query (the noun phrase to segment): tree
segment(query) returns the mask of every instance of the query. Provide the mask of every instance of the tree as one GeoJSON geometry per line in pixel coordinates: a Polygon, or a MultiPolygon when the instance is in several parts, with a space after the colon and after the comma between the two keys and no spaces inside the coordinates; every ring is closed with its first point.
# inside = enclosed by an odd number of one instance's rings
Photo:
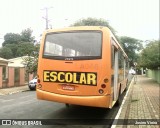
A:
{"type": "Polygon", "coordinates": [[[22,56],[26,55],[30,55],[34,50],[34,46],[33,41],[34,43],[34,37],[32,35],[32,30],[28,28],[28,29],[23,30],[21,33],[22,34],[8,33],[4,36],[4,38],[3,47],[2,47],[1,52],[1,57],[5,58],[7,59],[8,58],[13,58],[22,56]],[[6,47],[11,50],[12,54],[8,54],[7,53],[7,58],[6,58],[5,51],[4,52],[3,48],[5,49],[4,47],[6,47]],[[10,57],[8,57],[8,55],[10,55],[10,57]]]}
{"type": "Polygon", "coordinates": [[[160,67],[160,41],[150,41],[149,45],[148,43],[146,47],[146,48],[143,49],[140,55],[139,62],[139,63],[141,67],[145,67],[151,69],[158,69],[156,68],[160,67]]]}
{"type": "Polygon", "coordinates": [[[4,41],[2,45],[3,46],[4,46],[8,44],[17,44],[21,41],[21,37],[20,34],[11,33],[7,33],[4,37],[4,41]]]}
{"type": "Polygon", "coordinates": [[[32,37],[32,33],[33,31],[29,28],[24,30],[21,32],[21,41],[24,42],[33,42],[34,41],[34,37],[32,37]]]}
{"type": "MultiPolygon", "coordinates": [[[[18,57],[16,55],[18,47],[18,44],[13,44],[15,43],[11,44],[6,44],[5,47],[9,48],[12,52],[12,56],[9,58],[13,58],[18,57]]],[[[5,57],[4,56],[4,58],[5,58],[5,57]]]]}
{"type": "Polygon", "coordinates": [[[33,53],[35,49],[34,46],[34,44],[29,42],[23,42],[25,43],[21,43],[17,45],[18,48],[16,52],[16,56],[18,57],[27,55],[31,56],[33,53]]]}
{"type": "Polygon", "coordinates": [[[80,19],[80,20],[76,22],[72,25],[70,26],[105,26],[109,28],[116,37],[116,31],[109,25],[108,21],[107,21],[103,19],[89,18],[85,19],[80,19]]]}
{"type": "Polygon", "coordinates": [[[32,56],[25,57],[23,60],[23,63],[26,67],[26,72],[29,73],[36,73],[37,72],[38,62],[39,50],[40,46],[39,44],[35,45],[34,50],[34,52],[32,54],[32,56]]]}
{"type": "Polygon", "coordinates": [[[0,49],[0,57],[7,59],[11,59],[13,55],[13,54],[10,48],[6,47],[4,47],[0,49]]]}
{"type": "Polygon", "coordinates": [[[126,53],[127,54],[130,61],[130,66],[133,66],[133,63],[136,62],[137,62],[138,56],[138,51],[139,51],[143,48],[142,43],[142,41],[134,38],[123,36],[121,37],[120,38],[120,43],[126,53]]]}

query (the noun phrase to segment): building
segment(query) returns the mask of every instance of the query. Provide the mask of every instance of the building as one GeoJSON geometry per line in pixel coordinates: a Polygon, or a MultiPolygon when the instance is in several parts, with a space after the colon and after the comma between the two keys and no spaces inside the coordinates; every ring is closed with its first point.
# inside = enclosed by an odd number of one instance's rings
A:
{"type": "Polygon", "coordinates": [[[8,78],[8,65],[9,61],[5,59],[0,57],[0,88],[3,88],[3,86],[5,83],[5,82],[8,78]]]}
{"type": "Polygon", "coordinates": [[[25,67],[25,66],[23,62],[25,58],[29,57],[27,56],[22,56],[24,57],[19,57],[11,59],[5,60],[7,59],[0,58],[0,88],[3,88],[17,86],[22,86],[26,84],[24,83],[26,83],[33,78],[33,74],[30,74],[28,78],[28,73],[26,76],[25,67]]]}

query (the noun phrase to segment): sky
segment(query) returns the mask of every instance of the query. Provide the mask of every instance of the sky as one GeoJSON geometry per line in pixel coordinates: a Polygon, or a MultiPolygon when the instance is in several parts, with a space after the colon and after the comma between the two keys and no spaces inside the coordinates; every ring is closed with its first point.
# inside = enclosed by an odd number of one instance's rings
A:
{"type": "Polygon", "coordinates": [[[52,28],[60,28],[67,27],[79,20],[90,17],[99,19],[101,18],[109,22],[109,23],[117,32],[117,36],[126,36],[138,39],[145,41],[146,40],[158,40],[160,35],[159,28],[159,0],[0,0],[0,47],[3,41],[4,35],[8,33],[21,33],[23,29],[31,28],[33,31],[33,37],[34,35],[38,41],[40,39],[40,35],[45,29],[45,21],[43,17],[45,17],[45,12],[44,8],[49,8],[48,10],[49,26],[52,26],[52,28]]]}

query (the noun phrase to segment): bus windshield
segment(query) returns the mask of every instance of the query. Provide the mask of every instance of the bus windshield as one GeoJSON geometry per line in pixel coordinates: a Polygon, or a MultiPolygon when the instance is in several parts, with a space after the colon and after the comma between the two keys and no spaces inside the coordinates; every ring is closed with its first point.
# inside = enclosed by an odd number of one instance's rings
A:
{"type": "Polygon", "coordinates": [[[43,54],[43,58],[55,59],[62,60],[66,60],[67,58],[71,58],[71,60],[80,60],[95,59],[99,59],[101,58],[102,46],[102,33],[99,31],[78,31],[74,32],[69,32],[51,33],[46,35],[44,49],[43,54]]]}

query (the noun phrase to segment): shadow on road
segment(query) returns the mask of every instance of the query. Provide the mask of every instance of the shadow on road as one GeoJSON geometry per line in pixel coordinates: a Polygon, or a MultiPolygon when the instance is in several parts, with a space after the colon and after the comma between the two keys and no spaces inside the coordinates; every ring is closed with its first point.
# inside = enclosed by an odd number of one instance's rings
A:
{"type": "MultiPolygon", "coordinates": [[[[111,109],[107,108],[103,108],[89,107],[83,106],[71,105],[68,107],[67,108],[64,104],[64,107],[60,109],[59,109],[55,112],[51,113],[48,115],[47,116],[48,119],[51,119],[52,123],[53,123],[54,120],[54,124],[71,125],[112,125],[113,122],[116,115],[118,111],[120,106],[115,106],[111,109]]],[[[125,94],[124,92],[120,100],[122,100],[125,94]]]]}

